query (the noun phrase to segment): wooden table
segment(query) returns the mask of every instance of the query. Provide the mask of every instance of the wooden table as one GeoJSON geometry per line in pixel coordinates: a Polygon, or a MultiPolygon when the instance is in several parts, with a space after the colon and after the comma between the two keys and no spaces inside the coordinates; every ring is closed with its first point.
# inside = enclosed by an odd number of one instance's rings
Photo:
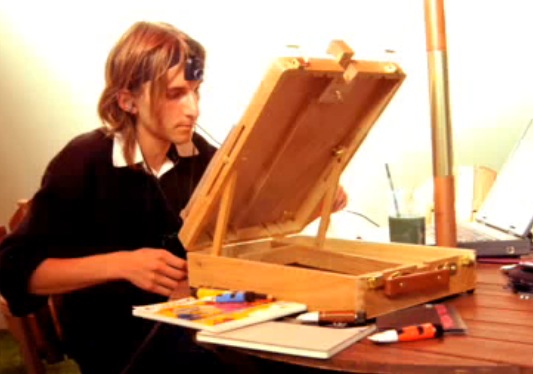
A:
{"type": "Polygon", "coordinates": [[[472,294],[462,294],[447,300],[450,304],[455,305],[468,326],[468,335],[449,335],[443,338],[412,342],[405,342],[388,345],[376,345],[365,339],[355,344],[327,360],[312,359],[250,350],[238,350],[265,359],[284,362],[297,365],[328,370],[362,373],[504,373],[533,373],[533,300],[522,299],[516,294],[505,288],[506,280],[499,270],[500,265],[478,264],[476,291],[472,294]]]}

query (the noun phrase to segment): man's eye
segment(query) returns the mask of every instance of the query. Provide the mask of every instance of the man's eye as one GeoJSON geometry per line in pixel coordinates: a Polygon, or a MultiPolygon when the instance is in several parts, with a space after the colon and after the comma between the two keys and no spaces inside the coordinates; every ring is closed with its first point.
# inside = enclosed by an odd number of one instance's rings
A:
{"type": "Polygon", "coordinates": [[[171,91],[167,91],[167,98],[171,99],[175,99],[183,97],[185,94],[185,90],[169,90],[171,91]]]}

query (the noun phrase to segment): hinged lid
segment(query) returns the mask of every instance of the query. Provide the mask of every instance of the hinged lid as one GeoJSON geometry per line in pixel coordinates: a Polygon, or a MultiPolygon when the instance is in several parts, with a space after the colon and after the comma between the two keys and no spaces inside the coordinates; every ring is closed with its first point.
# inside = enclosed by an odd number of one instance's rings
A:
{"type": "Polygon", "coordinates": [[[322,200],[325,206],[321,221],[328,220],[334,193],[341,173],[364,139],[371,127],[382,112],[404,79],[404,74],[396,64],[390,62],[360,61],[352,59],[353,52],[341,41],[333,41],[328,51],[334,58],[310,58],[306,60],[295,58],[279,58],[270,67],[238,125],[234,127],[216,154],[196,189],[186,209],[187,215],[179,236],[187,250],[197,250],[207,246],[281,236],[299,232],[313,219],[322,200]]]}

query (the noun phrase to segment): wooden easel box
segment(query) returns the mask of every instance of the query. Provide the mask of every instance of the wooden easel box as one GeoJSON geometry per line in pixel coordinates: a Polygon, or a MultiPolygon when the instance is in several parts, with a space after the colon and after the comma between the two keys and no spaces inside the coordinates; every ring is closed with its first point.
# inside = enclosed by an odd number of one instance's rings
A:
{"type": "Polygon", "coordinates": [[[249,290],[270,294],[277,298],[306,303],[309,310],[353,310],[369,318],[414,305],[475,289],[475,254],[472,250],[401,244],[382,244],[325,238],[332,206],[340,175],[406,77],[397,64],[391,62],[355,60],[351,49],[343,41],[333,41],[327,51],[332,57],[318,58],[279,58],[270,67],[238,125],[234,127],[210,164],[186,208],[186,218],[179,235],[188,252],[189,281],[191,286],[249,290]],[[319,212],[320,224],[316,237],[296,236],[319,212]]]}

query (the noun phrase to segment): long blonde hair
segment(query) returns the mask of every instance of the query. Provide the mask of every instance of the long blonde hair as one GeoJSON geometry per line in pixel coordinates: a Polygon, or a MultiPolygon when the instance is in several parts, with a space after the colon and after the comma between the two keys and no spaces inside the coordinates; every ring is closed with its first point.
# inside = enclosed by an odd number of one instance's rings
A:
{"type": "Polygon", "coordinates": [[[111,50],[106,63],[105,76],[105,87],[100,97],[98,105],[98,113],[108,134],[120,133],[124,140],[124,157],[128,165],[133,166],[134,161],[135,131],[136,118],[134,114],[123,110],[118,104],[118,93],[125,89],[129,90],[134,96],[140,94],[144,82],[151,81],[150,98],[150,109],[153,115],[157,116],[168,85],[166,74],[169,68],[176,65],[183,65],[189,56],[193,55],[203,63],[205,56],[205,50],[198,42],[176,28],[165,23],[137,22],[126,31],[111,50]]]}

